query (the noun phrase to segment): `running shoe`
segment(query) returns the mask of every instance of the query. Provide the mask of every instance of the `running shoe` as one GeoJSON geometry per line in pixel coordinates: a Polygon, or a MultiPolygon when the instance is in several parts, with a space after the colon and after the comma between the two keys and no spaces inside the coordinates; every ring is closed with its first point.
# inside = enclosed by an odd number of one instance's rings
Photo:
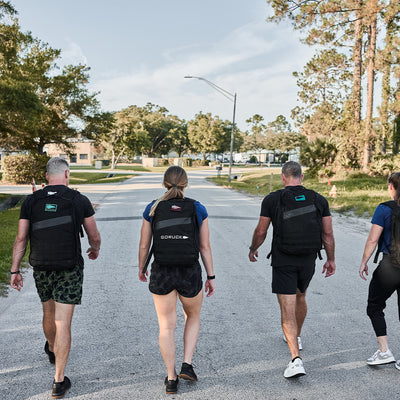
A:
{"type": "Polygon", "coordinates": [[[53,381],[52,394],[52,398],[63,398],[66,393],[71,387],[71,383],[68,377],[64,377],[64,381],[62,382],[57,382],[53,381]]]}
{"type": "Polygon", "coordinates": [[[302,376],[307,374],[306,373],[303,364],[302,359],[297,357],[293,361],[289,362],[289,363],[284,372],[284,377],[287,378],[293,378],[302,376]]]}
{"type": "MultiPolygon", "coordinates": [[[[301,338],[299,335],[297,338],[298,342],[298,346],[300,351],[303,350],[301,338]]],[[[285,335],[283,335],[283,339],[285,343],[287,343],[287,339],[286,339],[285,335]]]]}
{"type": "Polygon", "coordinates": [[[196,381],[198,380],[196,375],[193,369],[193,366],[190,364],[183,362],[185,363],[182,363],[181,371],[179,375],[180,378],[187,380],[196,381]]]}
{"type": "Polygon", "coordinates": [[[176,380],[168,380],[168,377],[166,377],[164,382],[166,389],[166,394],[176,394],[179,380],[177,376],[176,380]]]}
{"type": "Polygon", "coordinates": [[[371,357],[366,360],[368,361],[366,361],[368,365],[378,365],[391,363],[396,361],[392,353],[389,348],[386,352],[382,352],[378,349],[371,357]]]}
{"type": "Polygon", "coordinates": [[[400,370],[400,360],[396,361],[395,365],[396,369],[400,370]]]}
{"type": "Polygon", "coordinates": [[[49,344],[47,340],[44,347],[44,350],[46,354],[47,354],[49,358],[49,362],[53,364],[55,363],[55,356],[54,352],[50,351],[49,348],[49,344]]]}

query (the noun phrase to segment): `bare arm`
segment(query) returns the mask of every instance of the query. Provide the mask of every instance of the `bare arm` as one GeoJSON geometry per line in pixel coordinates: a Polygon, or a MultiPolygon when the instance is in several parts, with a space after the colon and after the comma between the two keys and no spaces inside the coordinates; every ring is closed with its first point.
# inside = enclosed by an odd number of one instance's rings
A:
{"type": "MultiPolygon", "coordinates": [[[[18,226],[18,232],[14,242],[12,260],[11,272],[15,272],[19,270],[21,262],[25,254],[27,245],[29,240],[29,231],[30,221],[26,219],[20,219],[18,226]]],[[[23,286],[23,279],[21,274],[11,274],[10,283],[11,287],[19,291],[23,286]]]]}
{"type": "Polygon", "coordinates": [[[85,230],[87,234],[90,247],[87,251],[89,258],[90,259],[94,260],[98,257],[100,249],[101,243],[101,239],[100,234],[97,228],[96,222],[94,216],[90,216],[92,217],[85,218],[83,223],[85,230]]]}
{"type": "MultiPolygon", "coordinates": [[[[209,238],[209,231],[208,218],[204,219],[200,228],[200,253],[206,272],[209,277],[214,275],[212,254],[211,249],[209,238]]],[[[205,290],[207,294],[207,297],[211,296],[215,291],[215,279],[209,280],[207,279],[205,286],[205,290]]]]}
{"type": "Polygon", "coordinates": [[[139,245],[139,280],[143,282],[147,282],[148,271],[145,273],[142,272],[149,252],[151,241],[152,236],[152,232],[151,223],[144,219],[143,220],[139,245]]]}
{"type": "Polygon", "coordinates": [[[249,254],[249,259],[252,263],[253,262],[257,261],[258,256],[258,252],[257,249],[261,246],[264,241],[266,237],[267,233],[271,220],[269,217],[266,217],[260,216],[258,224],[253,234],[252,242],[250,247],[251,247],[249,254]]]}
{"type": "Polygon", "coordinates": [[[333,232],[332,221],[332,216],[327,216],[322,218],[322,229],[323,227],[322,238],[323,242],[325,251],[327,256],[327,260],[323,267],[322,273],[325,273],[325,277],[328,277],[334,274],[336,269],[335,260],[335,244],[333,232]]]}
{"type": "Polygon", "coordinates": [[[368,268],[367,263],[374,251],[376,247],[380,237],[384,228],[376,224],[372,224],[370,232],[368,237],[366,243],[364,251],[362,258],[361,265],[359,270],[359,274],[362,279],[366,280],[366,278],[363,274],[368,275],[368,268]]]}

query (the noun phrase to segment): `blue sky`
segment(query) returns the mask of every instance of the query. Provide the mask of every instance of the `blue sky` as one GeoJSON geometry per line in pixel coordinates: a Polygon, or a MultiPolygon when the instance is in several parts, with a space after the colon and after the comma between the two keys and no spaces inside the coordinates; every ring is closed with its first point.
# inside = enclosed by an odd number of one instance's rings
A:
{"type": "Polygon", "coordinates": [[[170,113],[187,120],[192,119],[198,111],[209,112],[228,120],[232,119],[233,104],[219,93],[201,81],[193,79],[184,79],[185,75],[201,76],[232,93],[237,92],[237,124],[241,130],[247,129],[246,119],[257,113],[263,116],[266,122],[272,121],[280,114],[290,117],[290,110],[296,106],[296,82],[292,75],[292,71],[300,71],[312,55],[313,50],[299,43],[298,33],[293,31],[287,24],[274,24],[265,22],[270,10],[264,0],[198,0],[116,0],[112,1],[96,0],[70,0],[66,1],[48,0],[11,0],[19,13],[18,18],[23,31],[28,31],[53,47],[61,49],[64,63],[84,63],[91,67],[90,89],[100,92],[99,98],[104,111],[116,111],[134,104],[142,106],[149,102],[166,107],[170,113]]]}

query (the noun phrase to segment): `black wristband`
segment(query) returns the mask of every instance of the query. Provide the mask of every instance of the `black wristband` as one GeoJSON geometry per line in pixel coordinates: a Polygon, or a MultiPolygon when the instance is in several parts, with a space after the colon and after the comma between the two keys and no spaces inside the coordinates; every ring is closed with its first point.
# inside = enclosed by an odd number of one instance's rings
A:
{"type": "Polygon", "coordinates": [[[207,276],[207,280],[211,280],[215,279],[215,275],[209,276],[208,274],[207,276]]]}
{"type": "Polygon", "coordinates": [[[251,252],[255,252],[257,250],[255,249],[254,248],[250,246],[249,248],[251,252]]]}
{"type": "Polygon", "coordinates": [[[10,274],[20,274],[20,273],[19,269],[18,271],[11,271],[10,274]]]}

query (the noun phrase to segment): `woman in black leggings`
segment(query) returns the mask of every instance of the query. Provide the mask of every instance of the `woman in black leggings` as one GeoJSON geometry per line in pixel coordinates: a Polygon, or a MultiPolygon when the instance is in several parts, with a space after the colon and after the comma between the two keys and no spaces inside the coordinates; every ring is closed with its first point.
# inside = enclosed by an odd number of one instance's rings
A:
{"type": "Polygon", "coordinates": [[[362,279],[366,280],[366,275],[368,275],[368,268],[367,263],[379,242],[379,251],[383,252],[383,257],[378,266],[373,273],[369,288],[367,313],[371,320],[379,344],[379,348],[371,357],[367,359],[367,364],[372,365],[380,365],[395,362],[396,368],[400,370],[400,360],[396,361],[388,346],[388,343],[384,311],[387,299],[392,295],[394,291],[400,290],[400,265],[393,264],[390,256],[391,238],[391,225],[392,207],[400,206],[400,172],[396,172],[391,174],[388,180],[388,189],[390,197],[393,201],[391,205],[379,204],[374,213],[372,220],[372,226],[365,247],[359,272],[362,279]],[[382,241],[379,240],[382,234],[382,241]]]}

